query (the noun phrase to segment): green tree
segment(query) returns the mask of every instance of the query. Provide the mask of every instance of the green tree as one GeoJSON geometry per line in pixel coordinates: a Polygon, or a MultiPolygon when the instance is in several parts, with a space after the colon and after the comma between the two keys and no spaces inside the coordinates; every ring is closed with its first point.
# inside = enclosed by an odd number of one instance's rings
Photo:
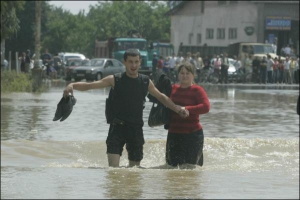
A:
{"type": "Polygon", "coordinates": [[[19,20],[16,14],[16,11],[24,9],[23,8],[23,4],[24,6],[25,1],[1,1],[1,65],[2,65],[4,61],[5,51],[5,40],[10,37],[18,31],[20,27],[19,24],[19,20]]]}
{"type": "MultiPolygon", "coordinates": [[[[8,51],[15,52],[19,52],[20,55],[20,53],[29,49],[34,53],[35,45],[35,9],[35,1],[23,1],[25,2],[23,7],[24,9],[17,10],[16,15],[17,17],[20,21],[20,28],[16,33],[6,40],[6,44],[5,45],[6,49],[6,53],[8,53],[8,51]]],[[[46,1],[42,1],[41,32],[41,39],[42,41],[46,34],[47,36],[47,30],[46,26],[48,13],[51,12],[51,8],[48,2],[46,1]]],[[[10,1],[13,2],[15,1],[10,1]]]]}
{"type": "Polygon", "coordinates": [[[45,37],[43,41],[43,46],[47,46],[50,51],[55,52],[53,51],[59,52],[57,51],[64,52],[79,52],[84,54],[90,57],[93,55],[93,46],[90,45],[94,43],[94,37],[95,27],[92,23],[88,21],[83,12],[81,12],[77,15],[72,15],[69,11],[65,11],[60,8],[56,8],[48,15],[49,19],[47,25],[48,33],[45,37]]]}
{"type": "Polygon", "coordinates": [[[16,11],[24,9],[23,8],[23,4],[24,6],[25,1],[1,1],[1,40],[7,39],[9,37],[18,31],[20,27],[19,24],[20,21],[19,20],[16,14],[16,11]]]}
{"type": "MultiPolygon", "coordinates": [[[[50,53],[63,52],[80,52],[90,58],[94,56],[94,50],[95,40],[106,40],[111,37],[123,37],[127,35],[127,31],[134,29],[138,31],[142,36],[151,41],[160,40],[164,40],[168,41],[170,38],[170,19],[165,14],[168,10],[167,5],[154,1],[98,1],[98,5],[90,6],[90,10],[86,15],[83,11],[75,15],[61,8],[50,5],[48,1],[42,1],[42,15],[41,38],[42,52],[47,47],[50,53]]],[[[17,12],[17,16],[20,20],[20,30],[6,42],[6,47],[9,51],[16,52],[21,52],[27,49],[33,50],[35,46],[34,34],[35,26],[35,1],[25,1],[24,10],[17,12]]]]}
{"type": "Polygon", "coordinates": [[[126,36],[127,31],[133,29],[138,31],[141,35],[149,40],[170,40],[170,18],[164,15],[169,9],[163,4],[155,1],[151,2],[141,1],[114,1],[112,2],[103,2],[91,7],[89,12],[87,16],[92,23],[96,26],[96,39],[100,40],[104,40],[110,37],[122,37],[126,36]]]}

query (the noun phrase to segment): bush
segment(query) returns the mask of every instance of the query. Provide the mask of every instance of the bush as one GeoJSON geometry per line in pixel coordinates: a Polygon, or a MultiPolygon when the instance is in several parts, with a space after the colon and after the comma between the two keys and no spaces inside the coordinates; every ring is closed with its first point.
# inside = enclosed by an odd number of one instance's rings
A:
{"type": "Polygon", "coordinates": [[[1,70],[1,93],[4,92],[32,92],[32,87],[33,83],[32,78],[30,74],[20,73],[18,73],[14,70],[10,71],[6,70],[1,70]]]}

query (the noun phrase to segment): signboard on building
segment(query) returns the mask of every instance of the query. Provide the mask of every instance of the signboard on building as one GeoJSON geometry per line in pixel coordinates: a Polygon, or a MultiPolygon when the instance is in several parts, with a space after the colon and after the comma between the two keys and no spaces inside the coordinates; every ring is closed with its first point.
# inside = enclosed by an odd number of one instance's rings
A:
{"type": "Polygon", "coordinates": [[[291,17],[275,16],[269,16],[267,17],[266,18],[266,29],[269,30],[291,30],[291,17]]]}

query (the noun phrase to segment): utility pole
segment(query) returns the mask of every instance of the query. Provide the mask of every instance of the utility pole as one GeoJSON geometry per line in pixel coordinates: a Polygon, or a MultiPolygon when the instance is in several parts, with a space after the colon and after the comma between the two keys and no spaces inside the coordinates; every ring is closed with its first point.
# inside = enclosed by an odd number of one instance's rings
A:
{"type": "Polygon", "coordinates": [[[40,54],[40,43],[41,25],[41,1],[35,1],[36,8],[35,15],[36,22],[35,25],[35,50],[34,67],[36,68],[40,68],[39,64],[40,54]]]}
{"type": "Polygon", "coordinates": [[[43,1],[35,1],[35,7],[36,5],[35,13],[35,17],[36,21],[35,26],[35,51],[34,64],[34,68],[32,69],[33,83],[33,92],[37,91],[40,86],[41,86],[42,80],[41,74],[42,70],[39,62],[40,58],[40,43],[41,25],[41,2],[43,1]]]}

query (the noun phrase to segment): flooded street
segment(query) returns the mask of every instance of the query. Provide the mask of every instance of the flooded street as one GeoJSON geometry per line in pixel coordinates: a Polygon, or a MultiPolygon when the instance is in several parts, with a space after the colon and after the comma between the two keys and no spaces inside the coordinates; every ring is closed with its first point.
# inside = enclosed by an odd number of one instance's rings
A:
{"type": "MultiPolygon", "coordinates": [[[[40,94],[24,93],[15,93],[1,94],[1,198],[126,198],[130,199],[151,198],[159,198],[163,199],[174,198],[290,198],[299,198],[299,117],[296,112],[296,105],[299,92],[299,85],[203,85],[210,99],[211,109],[208,114],[200,116],[200,120],[203,127],[205,139],[204,144],[204,166],[193,169],[168,169],[165,165],[165,146],[167,131],[160,127],[150,128],[147,123],[148,116],[152,104],[148,101],[144,110],[144,135],[145,139],[144,158],[140,164],[148,169],[130,168],[109,168],[107,162],[105,141],[109,127],[105,118],[105,100],[108,95],[109,89],[94,90],[84,92],[74,91],[74,95],[77,101],[70,116],[64,122],[52,121],[59,101],[66,83],[62,82],[51,82],[49,86],[49,91],[40,94]]],[[[121,161],[122,166],[127,166],[127,154],[125,148],[121,161]]]]}

